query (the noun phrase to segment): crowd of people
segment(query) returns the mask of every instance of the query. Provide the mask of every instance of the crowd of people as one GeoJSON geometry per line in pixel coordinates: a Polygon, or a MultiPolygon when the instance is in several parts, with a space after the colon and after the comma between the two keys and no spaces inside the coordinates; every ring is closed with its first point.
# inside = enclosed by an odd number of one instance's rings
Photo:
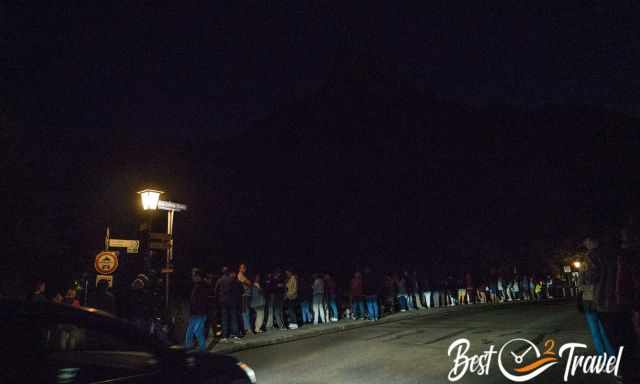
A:
{"type": "Polygon", "coordinates": [[[497,275],[475,283],[470,272],[457,279],[450,277],[440,280],[432,279],[415,271],[394,273],[376,274],[369,267],[354,273],[347,283],[339,286],[331,273],[298,273],[290,269],[276,269],[265,274],[259,273],[250,274],[246,264],[240,264],[238,269],[223,268],[219,277],[196,268],[192,271],[193,286],[190,296],[190,318],[186,333],[185,344],[191,348],[197,340],[198,348],[205,349],[207,337],[218,337],[221,342],[233,341],[239,338],[274,330],[291,330],[301,327],[348,320],[378,321],[382,316],[395,312],[402,312],[450,306],[517,301],[540,300],[557,296],[575,295],[575,287],[560,284],[549,276],[541,277],[513,274],[509,277],[497,275]]]}

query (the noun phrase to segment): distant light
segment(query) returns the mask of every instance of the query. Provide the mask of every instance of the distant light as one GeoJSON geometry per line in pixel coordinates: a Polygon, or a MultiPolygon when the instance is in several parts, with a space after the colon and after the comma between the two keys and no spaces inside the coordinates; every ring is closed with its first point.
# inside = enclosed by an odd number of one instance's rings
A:
{"type": "Polygon", "coordinates": [[[162,191],[151,189],[145,189],[137,193],[141,195],[143,210],[156,210],[158,205],[160,194],[165,193],[162,191]]]}
{"type": "Polygon", "coordinates": [[[579,261],[575,261],[573,264],[576,269],[579,269],[581,266],[581,262],[579,261]]]}

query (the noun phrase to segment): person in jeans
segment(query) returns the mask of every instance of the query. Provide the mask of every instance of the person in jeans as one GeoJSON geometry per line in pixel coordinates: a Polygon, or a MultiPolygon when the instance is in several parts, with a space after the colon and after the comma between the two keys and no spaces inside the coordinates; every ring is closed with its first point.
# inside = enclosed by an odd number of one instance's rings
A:
{"type": "Polygon", "coordinates": [[[497,303],[497,281],[496,279],[492,277],[489,281],[489,298],[491,303],[493,304],[497,303]]]}
{"type": "Polygon", "coordinates": [[[417,310],[420,310],[424,308],[422,304],[422,290],[420,286],[420,280],[418,276],[417,271],[414,270],[410,275],[410,281],[412,288],[413,293],[412,298],[414,305],[417,310]]]}
{"type": "Polygon", "coordinates": [[[327,322],[325,317],[324,304],[324,298],[325,290],[324,281],[318,273],[313,276],[314,279],[312,288],[313,294],[313,311],[314,317],[313,321],[314,325],[317,325],[319,320],[321,320],[323,324],[327,322]]]}
{"type": "Polygon", "coordinates": [[[256,314],[255,318],[254,331],[256,334],[264,332],[262,330],[264,316],[265,306],[266,302],[263,290],[261,283],[261,278],[259,273],[255,277],[253,285],[251,289],[250,302],[250,307],[256,314]]]}
{"type": "Polygon", "coordinates": [[[503,303],[505,300],[504,281],[502,277],[503,276],[499,276],[497,280],[496,286],[497,288],[497,295],[499,302],[503,303]]]}
{"type": "Polygon", "coordinates": [[[365,270],[363,278],[363,293],[365,297],[366,304],[367,310],[367,318],[371,321],[375,321],[379,319],[380,313],[378,302],[378,292],[380,291],[378,279],[372,271],[367,267],[365,270]]]}
{"type": "Polygon", "coordinates": [[[337,304],[336,300],[337,296],[337,289],[335,280],[332,277],[330,273],[326,273],[324,277],[325,283],[325,291],[329,309],[330,309],[330,321],[335,322],[339,321],[339,313],[337,304]]]}
{"type": "Polygon", "coordinates": [[[240,298],[236,297],[237,293],[235,276],[225,267],[222,271],[222,275],[215,284],[215,295],[218,301],[220,310],[220,317],[222,328],[222,342],[226,341],[230,338],[237,339],[239,334],[237,314],[238,304],[240,298]]]}
{"type": "Polygon", "coordinates": [[[407,286],[407,282],[403,274],[399,276],[396,273],[395,280],[396,292],[399,304],[400,312],[404,312],[411,308],[409,308],[407,286]]]}
{"type": "Polygon", "coordinates": [[[476,290],[474,287],[474,282],[470,272],[466,272],[464,278],[464,282],[466,290],[466,294],[465,296],[467,305],[468,304],[474,304],[476,301],[476,290]]]}
{"type": "Polygon", "coordinates": [[[191,292],[190,301],[190,319],[187,328],[185,338],[185,346],[188,348],[192,348],[194,341],[194,336],[198,342],[198,350],[203,353],[206,349],[205,326],[208,309],[208,303],[209,289],[203,283],[203,279],[202,272],[198,271],[194,271],[192,278],[194,284],[191,292]]]}
{"type": "Polygon", "coordinates": [[[430,281],[426,273],[425,273],[423,277],[421,285],[423,298],[425,307],[429,310],[432,306],[431,301],[433,292],[430,283],[430,281]]]}
{"type": "Polygon", "coordinates": [[[383,278],[382,293],[383,313],[394,313],[394,306],[396,298],[395,283],[393,276],[389,273],[385,273],[383,278]]]}
{"type": "Polygon", "coordinates": [[[351,295],[351,315],[352,319],[363,319],[365,314],[364,303],[363,289],[363,285],[362,276],[360,272],[355,272],[354,276],[351,280],[350,288],[351,287],[350,293],[351,295]]]}
{"type": "Polygon", "coordinates": [[[266,300],[266,314],[267,318],[265,326],[266,330],[273,328],[273,322],[274,318],[273,313],[273,297],[275,289],[274,281],[273,277],[273,273],[267,273],[266,279],[264,285],[264,292],[266,300]]]}
{"type": "Polygon", "coordinates": [[[311,305],[313,298],[313,281],[309,281],[303,276],[301,276],[299,282],[299,298],[301,310],[302,320],[302,324],[311,323],[313,320],[313,316],[311,310],[311,305]]]}
{"type": "Polygon", "coordinates": [[[243,326],[245,334],[249,333],[251,329],[251,324],[250,318],[251,318],[249,305],[250,295],[252,283],[246,276],[247,271],[247,267],[245,263],[240,264],[237,276],[238,281],[242,286],[241,307],[240,307],[243,326]]]}
{"type": "Polygon", "coordinates": [[[286,270],[285,273],[286,279],[286,283],[285,300],[287,308],[289,329],[296,329],[298,328],[296,312],[296,308],[298,296],[298,280],[295,274],[290,270],[286,270]]]}

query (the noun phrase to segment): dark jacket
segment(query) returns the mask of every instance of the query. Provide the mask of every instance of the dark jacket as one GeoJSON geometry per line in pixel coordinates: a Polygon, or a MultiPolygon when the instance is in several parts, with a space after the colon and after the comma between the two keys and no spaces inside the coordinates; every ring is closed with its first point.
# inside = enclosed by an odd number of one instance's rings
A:
{"type": "Polygon", "coordinates": [[[237,279],[232,278],[231,275],[226,274],[221,277],[217,280],[214,290],[219,304],[224,305],[238,305],[239,299],[236,302],[235,298],[234,293],[237,294],[239,292],[233,292],[236,291],[233,286],[240,285],[237,281],[237,279]]]}
{"type": "Polygon", "coordinates": [[[190,307],[191,315],[208,315],[209,288],[203,283],[196,283],[193,287],[190,298],[190,307]]]}
{"type": "Polygon", "coordinates": [[[333,278],[329,277],[330,278],[325,279],[325,291],[328,297],[335,297],[337,293],[337,289],[335,281],[333,278]]]}
{"type": "Polygon", "coordinates": [[[365,272],[362,279],[362,290],[364,295],[367,296],[377,295],[376,279],[373,273],[371,272],[365,272]]]}

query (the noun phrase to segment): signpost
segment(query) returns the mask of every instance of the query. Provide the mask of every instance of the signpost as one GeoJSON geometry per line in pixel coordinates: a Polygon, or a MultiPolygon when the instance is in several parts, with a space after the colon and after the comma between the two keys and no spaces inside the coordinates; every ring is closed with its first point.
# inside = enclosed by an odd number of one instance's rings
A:
{"type": "Polygon", "coordinates": [[[165,201],[158,199],[163,192],[158,190],[150,189],[146,189],[138,192],[141,196],[143,209],[158,209],[168,211],[167,220],[167,237],[159,239],[153,237],[157,234],[151,234],[150,239],[153,240],[157,239],[162,241],[156,242],[150,242],[149,247],[152,249],[166,249],[165,269],[165,308],[169,310],[169,277],[172,269],[171,264],[173,257],[173,244],[172,237],[173,231],[174,213],[187,210],[187,205],[169,201],[165,201]]]}
{"type": "Polygon", "coordinates": [[[109,247],[120,248],[127,248],[127,254],[133,254],[138,253],[139,249],[139,240],[113,239],[109,239],[108,242],[109,247]]]}

